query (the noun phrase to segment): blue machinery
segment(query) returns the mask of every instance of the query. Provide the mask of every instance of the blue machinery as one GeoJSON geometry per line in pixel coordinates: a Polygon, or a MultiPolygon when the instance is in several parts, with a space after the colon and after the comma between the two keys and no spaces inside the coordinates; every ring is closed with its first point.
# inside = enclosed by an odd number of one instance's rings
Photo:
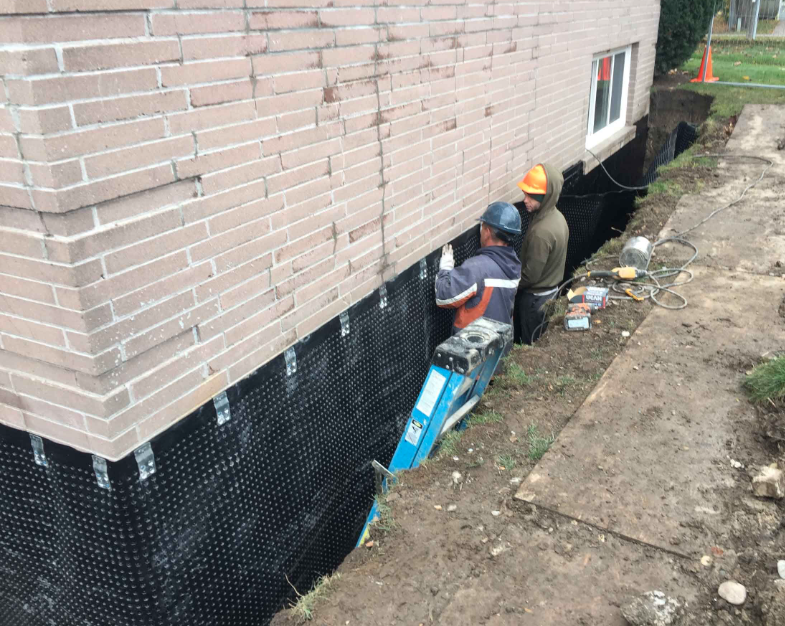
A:
{"type": "MultiPolygon", "coordinates": [[[[382,476],[381,489],[386,491],[388,480],[395,482],[395,473],[404,470],[413,469],[429,456],[441,438],[462,422],[480,400],[500,361],[512,344],[513,334],[511,325],[481,318],[439,345],[434,354],[428,374],[389,467],[385,468],[374,460],[373,465],[378,475],[382,476]]],[[[357,544],[362,545],[367,538],[370,524],[378,518],[378,505],[375,501],[357,544]]]]}

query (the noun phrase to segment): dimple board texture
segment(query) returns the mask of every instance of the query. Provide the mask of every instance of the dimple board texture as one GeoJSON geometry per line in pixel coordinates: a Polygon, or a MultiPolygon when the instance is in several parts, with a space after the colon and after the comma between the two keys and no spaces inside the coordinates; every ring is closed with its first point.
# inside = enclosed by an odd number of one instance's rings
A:
{"type": "MultiPolygon", "coordinates": [[[[388,465],[428,370],[433,351],[451,332],[452,312],[436,308],[433,291],[440,250],[427,256],[427,276],[421,280],[419,263],[387,283],[386,307],[377,291],[349,309],[350,333],[343,337],[338,317],[295,346],[297,370],[289,377],[282,354],[227,391],[232,418],[220,427],[212,402],[205,405],[151,441],[157,471],[142,482],[134,455],[107,465],[111,491],[98,487],[90,455],[44,440],[47,467],[36,465],[28,434],[0,425],[0,626],[263,626],[298,591],[305,593],[317,578],[334,570],[354,547],[375,495],[372,459],[388,465]]],[[[574,237],[586,237],[603,205],[585,198],[562,206],[574,237]]],[[[453,242],[458,265],[479,249],[477,227],[453,242]]]]}

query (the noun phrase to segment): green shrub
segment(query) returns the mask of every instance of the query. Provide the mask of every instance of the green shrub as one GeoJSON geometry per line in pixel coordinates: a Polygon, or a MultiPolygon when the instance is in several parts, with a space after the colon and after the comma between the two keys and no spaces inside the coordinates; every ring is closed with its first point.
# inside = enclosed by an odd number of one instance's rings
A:
{"type": "Polygon", "coordinates": [[[661,11],[656,58],[656,70],[661,73],[665,73],[674,68],[678,67],[690,58],[701,39],[707,34],[711,16],[715,6],[715,0],[661,0],[661,11]]]}

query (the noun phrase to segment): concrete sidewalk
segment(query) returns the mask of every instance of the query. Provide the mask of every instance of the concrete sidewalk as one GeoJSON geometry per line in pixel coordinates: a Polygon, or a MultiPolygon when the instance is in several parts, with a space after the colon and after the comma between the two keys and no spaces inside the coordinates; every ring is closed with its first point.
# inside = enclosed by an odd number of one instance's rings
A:
{"type": "MultiPolygon", "coordinates": [[[[550,450],[520,488],[515,497],[647,544],[695,559],[710,553],[713,546],[722,545],[735,520],[730,501],[750,498],[749,476],[731,465],[731,459],[750,465],[767,463],[752,440],[756,413],[741,395],[740,383],[746,368],[765,354],[785,350],[785,325],[779,310],[785,288],[781,267],[785,262],[785,207],[780,190],[785,188],[785,156],[775,146],[785,127],[785,109],[772,106],[747,106],[726,149],[727,153],[763,156],[776,162],[763,181],[740,203],[714,218],[688,236],[700,249],[693,283],[677,289],[689,299],[689,306],[680,312],[656,308],[628,341],[632,345],[618,357],[550,450]]],[[[728,183],[708,194],[685,197],[659,236],[680,232],[733,199],[762,172],[765,163],[723,159],[718,170],[728,183]]],[[[683,251],[660,249],[661,255],[684,255],[683,251]]]]}

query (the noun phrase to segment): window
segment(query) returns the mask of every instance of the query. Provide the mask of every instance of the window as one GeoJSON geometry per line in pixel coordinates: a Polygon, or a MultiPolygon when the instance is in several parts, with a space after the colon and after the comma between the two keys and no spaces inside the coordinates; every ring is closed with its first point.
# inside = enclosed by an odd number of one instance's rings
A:
{"type": "Polygon", "coordinates": [[[587,147],[591,147],[603,141],[625,126],[626,122],[626,112],[629,83],[631,47],[604,54],[595,58],[592,65],[592,75],[591,92],[588,121],[587,147]]]}

